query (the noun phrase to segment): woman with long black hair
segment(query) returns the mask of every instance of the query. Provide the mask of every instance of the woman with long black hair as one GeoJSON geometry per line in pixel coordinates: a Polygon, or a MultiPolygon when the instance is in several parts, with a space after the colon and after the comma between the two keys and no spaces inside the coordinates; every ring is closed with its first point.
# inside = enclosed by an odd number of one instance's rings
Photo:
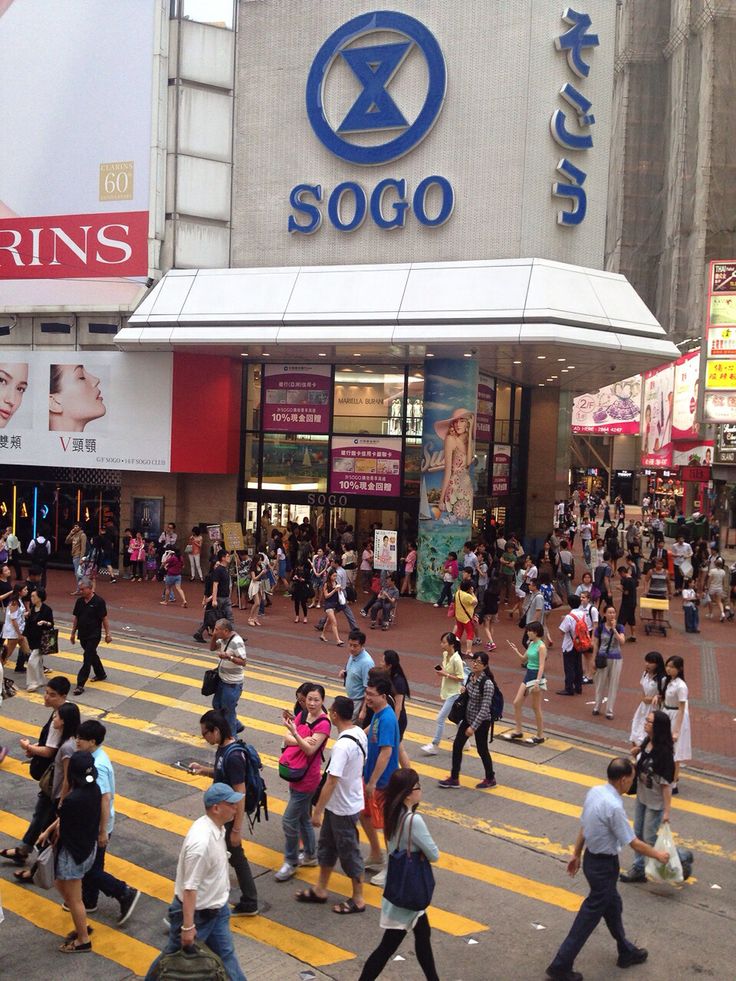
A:
{"type": "MultiPolygon", "coordinates": [[[[422,817],[417,811],[421,798],[421,789],[417,772],[410,768],[395,770],[386,786],[384,805],[384,832],[388,854],[397,849],[406,849],[409,845],[412,852],[422,852],[430,862],[437,862],[440,851],[431,836],[422,817]]],[[[416,911],[394,905],[383,896],[381,906],[380,924],[384,931],[381,941],[369,957],[358,981],[372,981],[379,977],[389,960],[396,952],[410,928],[414,934],[417,960],[427,981],[439,981],[431,945],[431,932],[426,910],[416,911]]]]}
{"type": "Polygon", "coordinates": [[[493,763],[488,746],[491,723],[492,700],[495,687],[493,675],[488,666],[489,658],[485,650],[474,653],[471,660],[471,674],[467,679],[465,689],[468,695],[463,719],[458,725],[453,745],[451,771],[449,778],[438,782],[438,786],[445,789],[455,789],[460,787],[459,779],[462,762],[462,754],[465,743],[474,736],[477,751],[484,766],[484,779],[476,785],[476,789],[493,789],[496,785],[493,763]]]}
{"type": "Polygon", "coordinates": [[[408,722],[406,708],[406,701],[411,698],[409,683],[400,662],[400,657],[397,651],[390,649],[383,652],[383,668],[388,674],[393,687],[394,708],[398,723],[400,738],[399,751],[400,767],[408,767],[410,762],[409,757],[403,744],[403,738],[408,722]]]}
{"type": "MultiPolygon", "coordinates": [[[[636,760],[637,784],[634,830],[636,837],[654,847],[660,824],[669,822],[673,783],[675,772],[674,747],[670,719],[666,712],[658,710],[648,712],[645,724],[646,735],[640,746],[632,752],[636,760]]],[[[645,855],[637,853],[633,864],[628,872],[620,875],[621,882],[645,882],[644,866],[645,855]]]]}
{"type": "Polygon", "coordinates": [[[658,708],[664,682],[666,678],[665,664],[661,653],[657,651],[650,651],[644,657],[644,671],[640,679],[641,700],[633,716],[629,740],[632,744],[632,752],[640,746],[646,735],[645,724],[647,718],[651,711],[658,708]]]}

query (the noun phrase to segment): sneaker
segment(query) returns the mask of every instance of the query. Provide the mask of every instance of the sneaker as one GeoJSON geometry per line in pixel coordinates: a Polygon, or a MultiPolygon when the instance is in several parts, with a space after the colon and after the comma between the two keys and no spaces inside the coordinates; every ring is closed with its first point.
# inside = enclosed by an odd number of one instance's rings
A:
{"type": "Polygon", "coordinates": [[[579,971],[558,969],[551,965],[546,970],[546,977],[555,981],[583,981],[583,976],[579,971]]]}
{"type": "Polygon", "coordinates": [[[120,902],[120,917],[117,922],[118,927],[124,925],[128,920],[132,914],[140,898],[141,894],[140,890],[129,887],[120,902]]]}
{"type": "Polygon", "coordinates": [[[495,778],[490,780],[489,779],[485,779],[477,784],[476,785],[475,789],[491,789],[497,787],[497,782],[495,778]]]}
{"type": "Polygon", "coordinates": [[[585,685],[590,685],[594,684],[594,680],[585,676],[584,676],[582,680],[582,684],[585,685]]]}
{"type": "Polygon", "coordinates": [[[367,618],[368,615],[366,611],[362,609],[359,612],[362,617],[367,618]]]}
{"type": "Polygon", "coordinates": [[[301,867],[318,867],[318,862],[316,856],[307,856],[304,852],[300,852],[298,859],[298,865],[301,867]]]}
{"type": "Polygon", "coordinates": [[[628,872],[619,874],[619,880],[624,883],[633,883],[646,882],[646,875],[642,872],[628,872]]]}
{"type": "Polygon", "coordinates": [[[454,779],[449,777],[444,780],[438,782],[438,786],[445,789],[456,789],[460,787],[460,783],[458,779],[454,779]]]}
{"type": "Polygon", "coordinates": [[[74,696],[78,696],[84,693],[85,688],[79,686],[74,689],[73,694],[74,696]]]}
{"type": "MultiPolygon", "coordinates": [[[[92,906],[85,906],[85,911],[90,914],[92,914],[98,911],[98,905],[92,906]]],[[[61,908],[63,912],[71,912],[66,904],[67,903],[62,903],[61,908]]]]}
{"type": "Polygon", "coordinates": [[[380,886],[385,886],[387,872],[386,868],[385,868],[372,876],[370,881],[373,885],[380,886]]]}
{"type": "Polygon", "coordinates": [[[239,902],[232,906],[230,912],[232,917],[254,917],[259,915],[259,909],[250,907],[241,902],[239,902]]]}
{"type": "Polygon", "coordinates": [[[283,882],[287,881],[295,875],[296,867],[285,862],[280,869],[276,872],[274,877],[276,881],[283,882]]]}
{"type": "Polygon", "coordinates": [[[201,643],[205,643],[205,640],[201,633],[197,632],[195,632],[192,636],[197,642],[201,643]]]}
{"type": "Polygon", "coordinates": [[[636,948],[624,954],[619,955],[617,962],[617,966],[621,968],[626,968],[643,963],[648,959],[648,951],[644,948],[636,948]]]}
{"type": "Polygon", "coordinates": [[[421,752],[425,755],[431,756],[438,755],[438,748],[432,743],[425,745],[421,747],[421,752]]]}

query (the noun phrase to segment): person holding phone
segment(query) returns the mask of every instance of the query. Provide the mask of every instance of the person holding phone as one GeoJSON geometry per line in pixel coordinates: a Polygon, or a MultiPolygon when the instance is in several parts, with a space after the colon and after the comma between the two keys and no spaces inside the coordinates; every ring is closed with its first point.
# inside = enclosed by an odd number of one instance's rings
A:
{"type": "Polygon", "coordinates": [[[442,706],[437,716],[435,733],[431,742],[421,747],[421,752],[426,755],[437,755],[439,745],[443,735],[445,724],[452,706],[459,696],[465,675],[464,667],[461,655],[461,643],[458,637],[452,632],[442,634],[441,641],[441,662],[435,666],[435,671],[440,681],[440,696],[442,700],[442,706]]]}
{"type": "Polygon", "coordinates": [[[538,745],[545,742],[542,711],[542,691],[547,691],[547,684],[544,672],[547,650],[543,641],[544,627],[542,623],[534,621],[525,627],[530,639],[526,651],[521,651],[512,641],[508,641],[509,646],[519,658],[522,665],[525,669],[524,677],[513,700],[515,727],[513,732],[503,734],[502,738],[507,741],[520,742],[529,745],[538,745]],[[530,692],[537,726],[537,736],[525,738],[522,729],[522,712],[524,700],[530,692]]]}

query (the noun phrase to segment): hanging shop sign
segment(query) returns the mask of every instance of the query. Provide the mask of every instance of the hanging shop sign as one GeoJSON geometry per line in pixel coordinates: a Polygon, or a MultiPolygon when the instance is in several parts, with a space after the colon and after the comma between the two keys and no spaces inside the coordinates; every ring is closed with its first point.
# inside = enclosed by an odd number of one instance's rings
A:
{"type": "Polygon", "coordinates": [[[714,440],[694,440],[692,441],[683,441],[673,444],[672,464],[681,467],[693,466],[697,467],[702,466],[709,467],[713,464],[714,440]]]}
{"type": "Polygon", "coordinates": [[[669,467],[672,462],[672,429],[674,390],[674,364],[668,364],[644,374],[641,429],[642,441],[641,465],[651,467],[669,467]]]}
{"type": "Polygon", "coordinates": [[[477,409],[475,433],[476,443],[488,443],[493,439],[494,412],[495,380],[482,374],[479,378],[477,400],[477,409]]]}
{"type": "Polygon", "coordinates": [[[493,496],[501,496],[508,495],[511,490],[511,446],[507,444],[495,444],[493,450],[492,481],[491,492],[493,496]]]}
{"type": "Polygon", "coordinates": [[[573,434],[591,434],[638,435],[640,426],[641,402],[641,375],[635,375],[616,383],[573,399],[572,430],[573,434]]]}
{"type": "Polygon", "coordinates": [[[707,288],[708,295],[704,345],[707,355],[704,373],[705,387],[703,406],[703,417],[705,422],[720,423],[736,423],[736,260],[712,261],[709,268],[707,288]]]}
{"type": "Polygon", "coordinates": [[[331,494],[345,494],[390,497],[400,496],[401,478],[401,438],[361,436],[357,437],[349,436],[343,437],[337,436],[332,438],[331,452],[330,489],[331,494]]]}
{"type": "Polygon", "coordinates": [[[330,428],[329,401],[331,382],[331,366],[285,365],[270,365],[265,366],[263,380],[264,390],[263,428],[267,431],[310,434],[327,434],[330,428]]]}
{"type": "Polygon", "coordinates": [[[698,437],[697,415],[700,368],[700,350],[689,353],[675,361],[674,402],[672,428],[672,442],[690,441],[698,437]]]}

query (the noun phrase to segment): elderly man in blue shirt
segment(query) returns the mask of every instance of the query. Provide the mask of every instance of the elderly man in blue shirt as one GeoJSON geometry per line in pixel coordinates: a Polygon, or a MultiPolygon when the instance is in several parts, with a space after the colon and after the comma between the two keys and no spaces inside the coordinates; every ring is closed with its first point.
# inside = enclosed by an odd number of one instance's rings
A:
{"type": "Polygon", "coordinates": [[[624,758],[615,758],[609,763],[607,774],[608,784],[593,787],[586,796],[579,830],[572,857],[566,869],[572,877],[579,869],[584,846],[583,871],[590,887],[590,893],[583,902],[570,931],[547,970],[547,977],[556,981],[583,981],[583,975],[572,968],[575,959],[600,921],[604,920],[618,947],[617,967],[627,968],[644,962],[649,954],[646,949],[636,947],[626,938],[622,918],[622,902],[617,889],[620,850],[628,844],[638,853],[655,859],[664,864],[670,859],[668,853],[658,851],[636,837],[626,817],[622,796],[630,789],[635,772],[633,762],[624,758]]]}
{"type": "Polygon", "coordinates": [[[375,666],[373,659],[365,648],[366,634],[360,630],[352,630],[348,636],[348,648],[349,656],[346,666],[338,676],[344,680],[347,697],[352,699],[354,704],[354,720],[360,725],[366,716],[365,693],[369,671],[375,666]]]}

